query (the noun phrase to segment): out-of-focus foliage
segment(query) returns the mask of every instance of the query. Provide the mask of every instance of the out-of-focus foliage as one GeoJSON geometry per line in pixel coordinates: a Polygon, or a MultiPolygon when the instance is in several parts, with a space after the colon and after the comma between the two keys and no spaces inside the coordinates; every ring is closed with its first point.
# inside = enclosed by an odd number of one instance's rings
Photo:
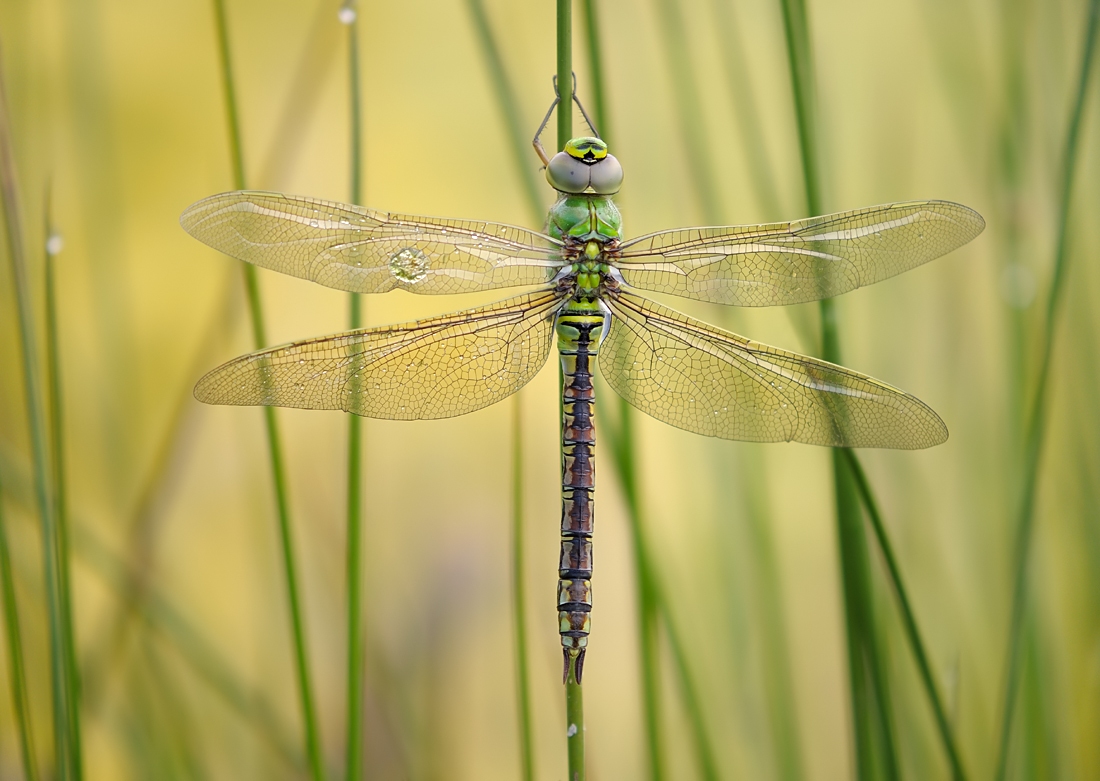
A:
{"type": "MultiPolygon", "coordinates": [[[[0,33],[33,274],[41,283],[45,188],[53,186],[53,220],[65,240],[56,266],[87,778],[299,778],[304,772],[282,575],[259,411],[201,407],[189,394],[201,372],[250,348],[238,268],[185,235],[176,220],[187,204],[232,187],[211,9],[207,3],[45,2],[0,5],[0,33]]],[[[864,453],[971,776],[988,777],[996,764],[1025,415],[1036,367],[1036,337],[1054,249],[1058,170],[1080,54],[1084,2],[823,2],[810,5],[827,210],[918,198],[954,199],[983,213],[989,229],[968,248],[838,302],[845,363],[919,395],[946,419],[952,439],[931,451],[864,453]]],[[[645,517],[703,702],[722,777],[779,778],[781,753],[798,750],[806,777],[832,780],[851,772],[848,692],[828,453],[820,448],[719,443],[637,416],[645,517]]],[[[453,421],[366,423],[367,778],[516,778],[519,769],[508,585],[508,408],[502,404],[453,421]]],[[[692,44],[684,62],[702,97],[700,113],[683,121],[657,3],[599,2],[616,155],[627,172],[620,203],[628,236],[703,222],[746,223],[804,216],[786,58],[777,3],[689,0],[677,4],[692,44]],[[717,195],[705,208],[695,195],[684,127],[708,160],[717,195]],[[742,120],[751,89],[760,137],[742,120]],[[753,177],[763,163],[772,193],[753,177]]],[[[1010,778],[1100,777],[1100,421],[1097,317],[1100,129],[1094,79],[1070,220],[1070,279],[1060,318],[1034,539],[1022,685],[1012,742],[1010,778]]],[[[379,209],[527,224],[529,211],[465,3],[361,3],[367,203],[379,209]]],[[[344,201],[349,181],[344,40],[335,2],[228,2],[249,185],[344,201]]],[[[345,428],[341,414],[281,410],[326,761],[335,770],[343,758],[343,520],[345,428]]],[[[590,766],[594,778],[640,778],[644,764],[628,529],[611,468],[600,468],[597,605],[585,677],[590,766]]],[[[539,778],[562,776],[564,712],[553,601],[558,529],[557,373],[551,364],[524,392],[533,694],[539,778]]],[[[12,285],[5,257],[0,276],[0,476],[12,545],[39,756],[51,757],[47,631],[12,285]]],[[[910,778],[946,777],[947,768],[879,561],[873,556],[902,766],[910,778]]],[[[554,63],[554,5],[491,1],[486,7],[531,132],[549,104],[554,63]]],[[[347,296],[298,280],[260,273],[271,343],[341,330],[347,296]]],[[[813,334],[782,310],[745,312],[675,301],[670,304],[765,342],[812,353],[813,334]]],[[[493,300],[493,296],[416,297],[398,292],[365,301],[369,324],[403,321],[493,300]]],[[[677,779],[692,777],[690,742],[666,654],[666,725],[677,779]]],[[[0,778],[21,774],[5,656],[0,656],[0,778]]],[[[578,35],[576,69],[583,99],[588,71],[578,35]]]]}

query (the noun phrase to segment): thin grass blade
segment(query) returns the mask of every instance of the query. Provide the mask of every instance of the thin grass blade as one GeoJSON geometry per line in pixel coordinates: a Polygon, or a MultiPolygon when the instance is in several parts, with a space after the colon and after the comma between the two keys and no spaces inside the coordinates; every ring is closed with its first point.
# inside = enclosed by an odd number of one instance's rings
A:
{"type": "MultiPolygon", "coordinates": [[[[524,470],[523,449],[522,393],[516,393],[512,399],[511,455],[512,467],[511,500],[513,608],[514,651],[516,658],[518,720],[522,779],[533,781],[535,761],[530,683],[530,663],[526,627],[526,572],[524,547],[523,474],[524,470]]],[[[537,224],[543,221],[542,204],[532,166],[527,164],[530,154],[525,143],[517,96],[508,77],[501,52],[481,0],[468,0],[467,6],[502,116],[516,171],[519,176],[533,222],[537,224]]]]}
{"type": "Polygon", "coordinates": [[[64,633],[63,644],[66,685],[71,698],[68,710],[69,739],[72,750],[72,774],[76,781],[83,779],[83,759],[81,722],[82,690],[77,655],[72,603],[70,538],[67,485],[65,467],[65,449],[58,320],[55,278],[55,258],[61,247],[61,238],[52,227],[50,199],[47,193],[45,209],[46,220],[45,269],[47,384],[51,439],[52,477],[55,494],[55,509],[58,540],[58,569],[60,606],[64,633]]]}
{"type": "MultiPolygon", "coordinates": [[[[280,435],[274,409],[270,407],[263,409],[271,469],[277,507],[283,563],[287,582],[288,602],[293,638],[305,744],[313,781],[323,781],[325,775],[323,766],[314,695],[309,666],[295,552],[292,539],[290,513],[280,435]]],[[[235,85],[232,74],[230,50],[224,0],[213,0],[219,48],[221,75],[226,104],[226,112],[235,189],[245,189],[245,175],[235,85]]],[[[245,264],[241,266],[244,273],[255,348],[260,349],[267,344],[261,301],[255,267],[245,264]]]]}
{"type": "Polygon", "coordinates": [[[46,582],[56,775],[62,779],[72,778],[72,754],[69,709],[76,696],[68,687],[69,679],[65,672],[65,633],[60,591],[58,534],[56,520],[47,424],[38,365],[37,329],[23,236],[24,227],[19,205],[15,159],[4,77],[0,70],[0,197],[16,299],[23,367],[23,380],[31,442],[35,493],[42,537],[43,577],[46,582]]]}
{"type": "MultiPolygon", "coordinates": [[[[618,411],[618,426],[606,428],[613,463],[625,496],[631,533],[638,608],[640,662],[642,678],[645,736],[649,775],[651,779],[663,778],[665,740],[660,718],[660,668],[658,624],[661,610],[656,584],[647,557],[634,457],[635,450],[633,410],[628,401],[615,395],[618,411]]],[[[593,91],[593,111],[600,136],[610,144],[613,136],[610,122],[599,32],[597,0],[584,0],[586,46],[590,62],[593,91]]],[[[681,658],[676,668],[679,682],[689,708],[698,702],[686,676],[686,661],[681,658]]],[[[705,733],[695,730],[693,743],[697,749],[708,745],[705,733]]],[[[693,712],[692,727],[701,728],[703,724],[698,712],[693,712]]],[[[700,767],[707,767],[709,761],[705,751],[699,757],[700,767]]],[[[670,619],[664,623],[670,635],[676,631],[670,619]]],[[[681,648],[677,638],[672,640],[674,648],[681,648]]]]}
{"type": "Polygon", "coordinates": [[[0,489],[0,588],[2,592],[9,673],[9,683],[12,694],[14,712],[19,735],[21,757],[24,775],[27,781],[37,781],[39,777],[33,739],[33,730],[22,648],[23,643],[18,612],[6,522],[3,505],[3,493],[0,489]]]}
{"type": "Polygon", "coordinates": [[[848,462],[863,504],[866,509],[896,595],[911,650],[914,655],[929,702],[932,708],[942,743],[952,769],[953,778],[963,781],[966,777],[960,753],[957,747],[950,721],[925,649],[899,568],[875,499],[861,464],[853,451],[843,451],[848,462]]]}
{"type": "MultiPolygon", "coordinates": [[[[362,478],[363,421],[358,415],[348,415],[347,490],[346,522],[347,546],[347,664],[346,775],[348,781],[358,781],[362,776],[364,757],[363,735],[364,661],[365,642],[361,598],[362,588],[362,478]]],[[[350,202],[362,206],[363,155],[362,142],[362,92],[360,78],[358,31],[358,11],[355,0],[346,0],[340,10],[340,20],[348,29],[349,132],[350,140],[350,202]]],[[[362,327],[362,298],[352,292],[349,296],[349,328],[353,330],[362,327]]],[[[356,379],[352,379],[352,394],[356,391],[356,379]]]]}
{"type": "Polygon", "coordinates": [[[1068,267],[1068,228],[1074,181],[1078,159],[1078,141],[1095,51],[1098,25],[1100,21],[1100,0],[1090,0],[1085,21],[1081,63],[1063,151],[1059,193],[1058,223],[1052,276],[1042,323],[1041,358],[1036,378],[1025,442],[1022,492],[1015,536],[1015,553],[1013,565],[1013,594],[1007,652],[1002,715],[997,753],[996,780],[1001,781],[1006,777],[1014,708],[1021,673],[1022,637],[1028,590],[1028,564],[1034,528],[1036,494],[1047,422],[1047,398],[1056,331],[1068,267]]]}
{"type": "MultiPolygon", "coordinates": [[[[873,777],[876,756],[875,733],[882,738],[881,754],[890,778],[898,775],[891,719],[882,704],[888,702],[885,673],[880,668],[884,662],[877,653],[874,629],[866,539],[853,479],[844,457],[834,449],[832,462],[846,620],[851,698],[856,740],[857,774],[861,779],[873,777]]],[[[784,26],[802,166],[803,184],[808,211],[815,215],[823,212],[816,133],[813,66],[808,19],[803,0],[780,0],[784,26]]],[[[830,298],[820,301],[822,358],[833,363],[841,363],[840,343],[834,304],[830,298]]]]}

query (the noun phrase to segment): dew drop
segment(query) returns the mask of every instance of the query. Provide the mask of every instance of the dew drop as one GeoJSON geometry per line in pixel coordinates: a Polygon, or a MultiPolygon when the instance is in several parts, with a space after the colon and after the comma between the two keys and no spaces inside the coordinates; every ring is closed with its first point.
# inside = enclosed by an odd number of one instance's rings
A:
{"type": "Polygon", "coordinates": [[[418,282],[426,276],[429,270],[430,259],[424,252],[413,247],[406,247],[395,253],[391,257],[389,265],[392,275],[399,280],[406,282],[418,282]]]}
{"type": "Polygon", "coordinates": [[[57,256],[62,250],[64,245],[64,241],[61,235],[57,233],[51,233],[46,242],[46,251],[49,256],[57,256]]]}

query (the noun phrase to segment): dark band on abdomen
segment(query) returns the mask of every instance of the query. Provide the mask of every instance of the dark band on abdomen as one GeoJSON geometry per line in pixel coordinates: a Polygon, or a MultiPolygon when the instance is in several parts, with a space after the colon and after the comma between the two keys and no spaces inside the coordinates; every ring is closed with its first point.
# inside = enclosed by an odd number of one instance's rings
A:
{"type": "Polygon", "coordinates": [[[594,510],[594,389],[591,369],[605,322],[603,313],[591,314],[561,315],[557,327],[563,372],[562,471],[562,505],[558,600],[559,630],[565,655],[565,669],[567,674],[571,653],[576,655],[575,675],[579,684],[590,625],[592,561],[592,542],[594,510]]]}

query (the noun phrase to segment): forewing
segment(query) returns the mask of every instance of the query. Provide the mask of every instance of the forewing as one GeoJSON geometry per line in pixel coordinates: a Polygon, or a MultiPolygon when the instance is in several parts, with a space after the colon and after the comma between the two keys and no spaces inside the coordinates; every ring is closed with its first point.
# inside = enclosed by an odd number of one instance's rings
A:
{"type": "Polygon", "coordinates": [[[623,293],[607,299],[613,313],[612,327],[597,356],[601,373],[619,395],[646,413],[673,426],[704,435],[757,442],[794,441],[813,445],[918,449],[946,441],[947,429],[937,415],[920,400],[874,379],[833,364],[763,345],[705,324],[639,297],[623,293]]]}
{"type": "Polygon", "coordinates": [[[791,222],[765,225],[684,229],[653,233],[625,243],[617,267],[630,286],[705,301],[742,306],[788,305],[831,297],[889,278],[945,254],[975,238],[985,227],[980,214],[962,205],[940,200],[891,204],[791,222]]]}
{"type": "Polygon", "coordinates": [[[447,418],[478,410],[511,395],[532,379],[545,362],[553,340],[554,316],[562,297],[554,291],[543,291],[482,307],[410,323],[348,332],[272,348],[236,358],[204,376],[194,389],[197,400],[212,404],[286,406],[299,408],[343,410],[368,417],[403,420],[447,418]]]}
{"type": "Polygon", "coordinates": [[[238,191],[212,196],[190,206],[180,218],[184,229],[209,246],[246,262],[342,290],[359,293],[382,293],[396,288],[424,294],[450,294],[513,286],[540,285],[551,280],[563,264],[560,243],[548,236],[505,224],[391,214],[356,206],[277,193],[238,191]]]}

